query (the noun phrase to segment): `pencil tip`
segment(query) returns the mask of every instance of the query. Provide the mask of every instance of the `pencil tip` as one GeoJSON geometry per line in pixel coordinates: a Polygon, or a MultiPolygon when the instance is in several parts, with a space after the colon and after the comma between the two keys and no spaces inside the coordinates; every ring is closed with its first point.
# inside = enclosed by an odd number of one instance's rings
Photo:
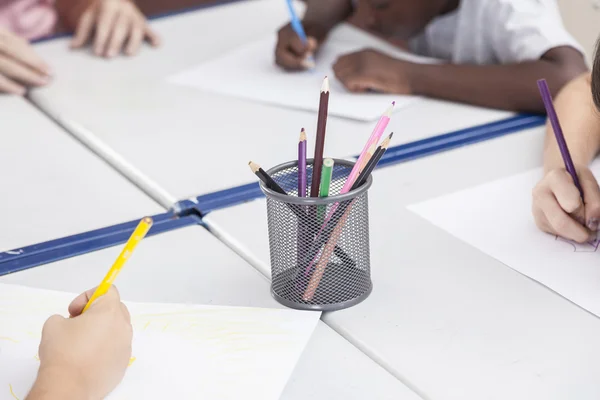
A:
{"type": "Polygon", "coordinates": [[[260,168],[260,166],[252,161],[251,160],[248,164],[253,172],[256,173],[260,168]]]}
{"type": "Polygon", "coordinates": [[[306,133],[304,128],[303,127],[300,134],[300,138],[299,140],[300,142],[305,141],[307,140],[306,133]]]}
{"type": "Polygon", "coordinates": [[[387,109],[385,113],[384,112],[384,116],[389,117],[391,117],[395,104],[395,100],[387,109]]]}
{"type": "Polygon", "coordinates": [[[322,93],[327,93],[330,91],[330,87],[329,80],[327,76],[324,77],[326,78],[324,78],[321,90],[322,93]]]}
{"type": "Polygon", "coordinates": [[[394,134],[394,132],[391,132],[389,136],[390,140],[391,140],[394,134]]]}

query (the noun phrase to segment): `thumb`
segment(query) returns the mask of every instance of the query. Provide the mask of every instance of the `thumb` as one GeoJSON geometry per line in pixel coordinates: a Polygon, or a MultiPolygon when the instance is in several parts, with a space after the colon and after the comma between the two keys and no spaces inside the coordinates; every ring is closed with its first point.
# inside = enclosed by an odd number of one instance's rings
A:
{"type": "Polygon", "coordinates": [[[307,45],[307,52],[313,54],[315,53],[318,48],[319,44],[317,39],[313,37],[308,37],[306,47],[307,45]]]}

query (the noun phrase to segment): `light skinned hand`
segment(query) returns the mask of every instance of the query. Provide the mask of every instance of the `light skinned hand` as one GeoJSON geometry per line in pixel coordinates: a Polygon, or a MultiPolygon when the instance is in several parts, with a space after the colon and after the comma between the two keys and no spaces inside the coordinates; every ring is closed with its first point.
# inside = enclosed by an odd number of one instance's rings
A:
{"type": "Polygon", "coordinates": [[[50,68],[35,52],[33,48],[26,39],[20,37],[1,27],[0,28],[0,92],[20,95],[24,95],[28,87],[43,86],[49,82],[51,73],[50,68]]]}
{"type": "Polygon", "coordinates": [[[542,231],[581,243],[588,242],[595,239],[600,223],[600,188],[591,171],[586,167],[576,167],[578,176],[584,195],[584,202],[582,202],[579,191],[575,185],[572,178],[564,168],[550,170],[533,190],[533,201],[532,210],[536,224],[542,231]]]}
{"type": "Polygon", "coordinates": [[[159,37],[149,26],[145,18],[132,0],[85,0],[84,7],[79,8],[80,12],[76,12],[72,18],[76,19],[74,37],[71,43],[71,48],[81,48],[93,38],[93,51],[97,56],[114,57],[123,52],[127,55],[135,55],[139,50],[143,41],[147,40],[152,46],[157,47],[160,43],[159,37]]]}
{"type": "Polygon", "coordinates": [[[131,356],[132,340],[132,329],[129,312],[120,299],[119,292],[112,286],[108,293],[96,300],[84,314],[80,314],[95,290],[87,291],[75,299],[69,306],[70,319],[56,315],[47,320],[44,326],[39,350],[40,368],[38,379],[43,378],[45,373],[54,377],[60,376],[78,383],[89,399],[103,399],[120,383],[123,378],[131,356]]]}

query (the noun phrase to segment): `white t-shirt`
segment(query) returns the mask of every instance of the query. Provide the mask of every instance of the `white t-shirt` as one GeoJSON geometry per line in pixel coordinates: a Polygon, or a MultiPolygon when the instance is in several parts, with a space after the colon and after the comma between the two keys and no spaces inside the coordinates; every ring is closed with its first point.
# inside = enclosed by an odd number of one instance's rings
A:
{"type": "Polygon", "coordinates": [[[434,19],[421,34],[409,41],[410,48],[414,53],[450,61],[456,64],[506,64],[537,60],[550,49],[561,46],[571,46],[583,53],[582,48],[563,26],[556,0],[461,0],[458,10],[434,19]]]}

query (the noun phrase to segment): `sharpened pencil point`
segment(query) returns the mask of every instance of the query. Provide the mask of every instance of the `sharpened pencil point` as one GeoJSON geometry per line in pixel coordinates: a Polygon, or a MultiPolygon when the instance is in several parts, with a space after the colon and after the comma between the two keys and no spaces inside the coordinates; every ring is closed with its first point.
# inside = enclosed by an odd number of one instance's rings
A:
{"type": "Polygon", "coordinates": [[[330,91],[330,87],[329,80],[327,76],[324,77],[326,78],[324,78],[321,90],[322,93],[327,93],[330,91]]]}
{"type": "Polygon", "coordinates": [[[383,115],[389,118],[391,117],[395,104],[395,100],[387,109],[383,115]]]}
{"type": "Polygon", "coordinates": [[[302,142],[302,141],[306,141],[307,139],[306,133],[304,128],[302,128],[300,135],[299,141],[302,142]]]}
{"type": "Polygon", "coordinates": [[[260,166],[257,164],[251,161],[248,163],[253,173],[257,173],[260,169],[260,166]]]}
{"type": "Polygon", "coordinates": [[[393,135],[393,131],[382,143],[381,148],[383,149],[387,149],[389,146],[391,139],[393,135]]]}

